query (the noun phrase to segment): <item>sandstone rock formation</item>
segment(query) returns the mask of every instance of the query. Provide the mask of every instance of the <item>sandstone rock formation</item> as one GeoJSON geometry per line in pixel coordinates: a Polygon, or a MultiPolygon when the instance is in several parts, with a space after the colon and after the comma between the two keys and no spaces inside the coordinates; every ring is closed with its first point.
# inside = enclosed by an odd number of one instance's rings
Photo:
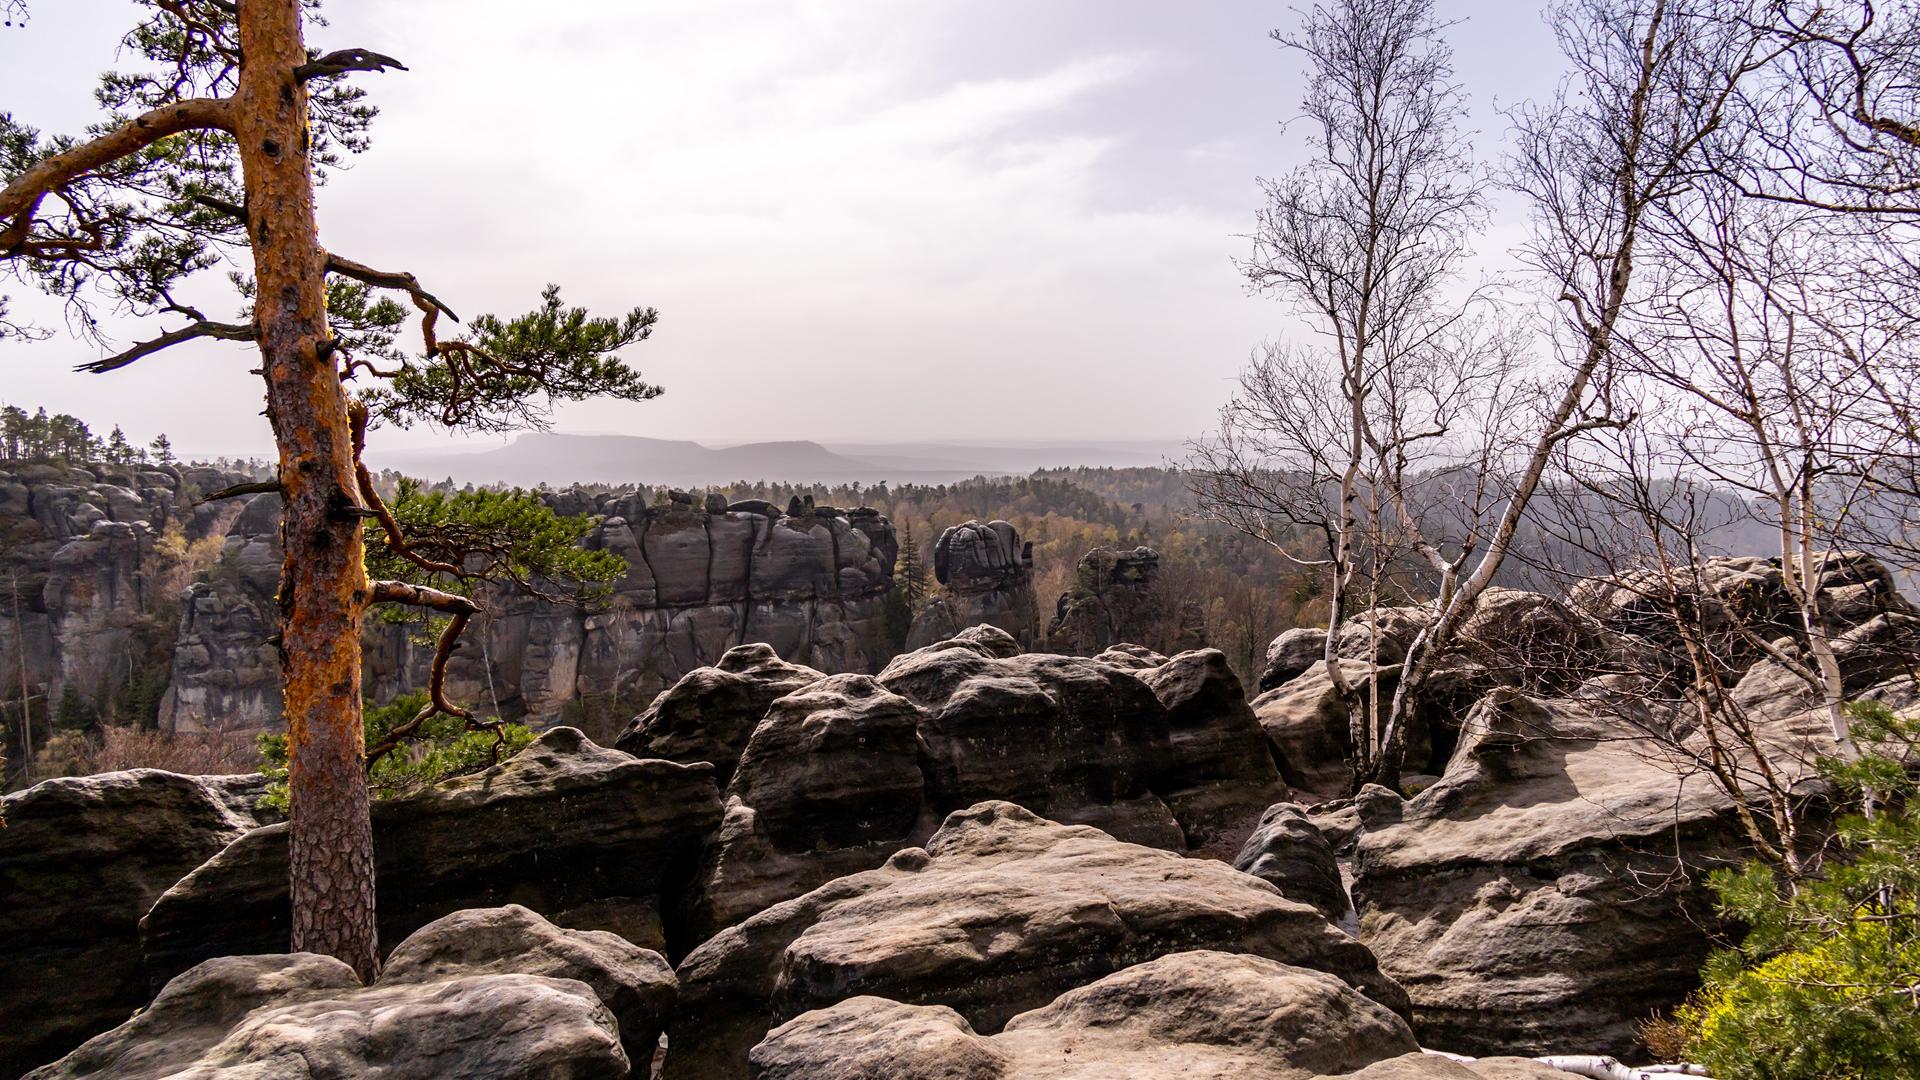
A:
{"type": "Polygon", "coordinates": [[[909,650],[922,648],[979,624],[990,624],[1010,634],[1023,648],[1035,645],[1039,636],[1037,602],[1032,579],[1032,544],[1021,542],[1012,524],[997,520],[985,524],[972,520],[944,530],[934,546],[934,572],[944,591],[916,615],[905,643],[909,650]]]}
{"type": "Polygon", "coordinates": [[[1631,736],[1605,708],[1573,700],[1544,701],[1508,690],[1477,706],[1446,777],[1392,815],[1375,814],[1357,839],[1352,893],[1361,917],[1361,936],[1413,996],[1416,1027],[1427,1044],[1461,1052],[1544,1052],[1573,1045],[1594,1052],[1629,1053],[1636,1042],[1634,1024],[1657,1007],[1674,1004],[1695,984],[1713,922],[1703,872],[1742,856],[1728,804],[1706,781],[1683,784],[1656,748],[1631,736]]]}
{"type": "Polygon", "coordinates": [[[1352,915],[1351,904],[1333,847],[1308,815],[1297,804],[1276,804],[1266,812],[1234,860],[1235,868],[1273,884],[1284,896],[1312,905],[1335,924],[1347,925],[1352,915]]]}
{"type": "Polygon", "coordinates": [[[1140,546],[1128,551],[1099,546],[1086,553],[1077,565],[1072,586],[1058,598],[1047,632],[1049,649],[1077,655],[1093,655],[1120,643],[1146,643],[1179,652],[1204,646],[1204,615],[1190,597],[1169,596],[1159,584],[1160,555],[1150,547],[1140,546]]]}
{"type": "Polygon", "coordinates": [[[614,746],[635,756],[691,763],[704,761],[713,764],[718,782],[725,785],[732,775],[753,731],[773,701],[825,677],[820,671],[782,661],[768,644],[739,645],[727,651],[714,666],[694,669],[661,694],[629,724],[614,746]]]}
{"type": "MultiPolygon", "coordinates": [[[[484,772],[449,780],[417,794],[375,803],[373,822],[381,938],[392,943],[438,917],[468,907],[518,903],[575,929],[610,929],[635,942],[657,946],[664,942],[659,913],[666,883],[688,873],[705,836],[718,822],[720,806],[709,766],[645,760],[594,745],[573,728],[551,728],[517,756],[484,772]]],[[[146,961],[155,985],[201,961],[214,957],[284,950],[289,936],[285,827],[277,824],[246,833],[162,894],[142,923],[146,961]]]]}
{"type": "Polygon", "coordinates": [[[563,929],[518,904],[498,908],[461,910],[428,924],[392,950],[377,981],[384,986],[426,984],[470,974],[517,974],[576,980],[586,984],[615,1017],[623,1048],[632,1062],[650,1063],[679,991],[671,965],[658,953],[638,946],[613,933],[563,929]]]}
{"type": "MultiPolygon", "coordinates": [[[[1427,1044],[1465,1052],[1546,1052],[1566,1047],[1625,1055],[1635,1050],[1635,1022],[1676,1002],[1695,985],[1713,922],[1706,872],[1745,858],[1747,848],[1729,800],[1670,741],[1692,739],[1677,641],[1646,580],[1627,575],[1578,584],[1569,604],[1519,590],[1493,590],[1467,623],[1417,716],[1408,770],[1436,773],[1409,786],[1413,799],[1376,787],[1306,814],[1348,861],[1361,936],[1413,996],[1416,1029],[1427,1044]]],[[[1736,681],[1730,696],[1755,721],[1776,768],[1791,782],[1833,747],[1826,719],[1805,684],[1750,645],[1756,632],[1790,653],[1805,645],[1774,559],[1715,559],[1704,565],[1697,606],[1729,646],[1720,658],[1736,681]]],[[[1267,677],[1288,676],[1253,702],[1284,775],[1297,789],[1326,798],[1345,794],[1349,718],[1318,659],[1325,635],[1297,629],[1275,641],[1267,677]]],[[[1849,693],[1907,707],[1920,698],[1893,658],[1916,655],[1920,626],[1878,562],[1844,555],[1823,582],[1827,626],[1849,693]]],[[[1397,664],[1419,623],[1418,612],[1394,611],[1379,644],[1382,665],[1397,664]]],[[[1351,625],[1338,644],[1346,674],[1362,685],[1370,675],[1365,637],[1351,625]]],[[[1383,695],[1391,690],[1391,666],[1380,671],[1383,695]]]]}
{"type": "Polygon", "coordinates": [[[678,968],[683,990],[666,1067],[669,1078],[745,1076],[748,1050],[778,1023],[860,994],[882,995],[908,1004],[937,1003],[953,1008],[977,1032],[993,1034],[1015,1015],[1125,967],[1193,948],[1250,954],[1330,973],[1392,1011],[1404,1009],[1403,991],[1379,974],[1367,950],[1306,905],[1285,899],[1268,884],[1213,861],[1122,843],[1093,828],[1058,824],[1006,802],[987,802],[950,816],[923,848],[903,848],[879,869],[844,877],[721,932],[685,958],[678,968]]]}
{"type": "MultiPolygon", "coordinates": [[[[897,549],[891,524],[875,512],[795,504],[786,514],[762,502],[700,506],[682,492],[650,507],[639,494],[616,495],[573,489],[546,496],[557,512],[598,516],[585,545],[619,554],[629,566],[604,609],[593,611],[502,591],[486,597],[487,610],[450,664],[450,686],[458,697],[550,722],[572,709],[617,709],[626,702],[643,699],[744,643],[767,643],[777,655],[825,671],[874,672],[891,656],[883,612],[897,549]]],[[[176,649],[174,725],[186,729],[243,716],[249,726],[277,726],[277,673],[255,662],[272,621],[271,582],[277,578],[277,499],[266,495],[250,503],[223,556],[232,580],[215,575],[193,589],[176,649]]],[[[403,627],[370,629],[369,691],[382,698],[422,685],[426,652],[408,643],[403,627]]]]}
{"type": "Polygon", "coordinates": [[[1168,954],[1065,992],[1043,1007],[1013,1017],[997,1035],[978,1035],[964,1016],[941,1005],[910,1005],[873,996],[856,997],[798,1017],[774,1029],[750,1054],[758,1080],[976,1080],[1125,1077],[1140,1080],[1293,1080],[1353,1070],[1419,1050],[1411,1031],[1397,1014],[1330,974],[1251,955],[1203,950],[1168,954]]]}
{"type": "MultiPolygon", "coordinates": [[[[752,724],[753,736],[726,793],[726,819],[708,851],[680,921],[691,944],[751,914],[843,875],[880,866],[895,850],[924,842],[944,815],[988,798],[1007,798],[1059,820],[1096,825],[1123,839],[1179,850],[1204,850],[1229,858],[1267,805],[1286,796],[1238,682],[1218,651],[1198,651],[1125,670],[1095,659],[1018,654],[1006,633],[985,625],[895,660],[876,681],[862,676],[831,676],[761,707],[745,695],[723,699],[749,712],[712,713],[705,722],[713,730],[736,731],[752,724]]],[[[693,689],[727,684],[720,675],[695,672],[661,700],[684,700],[693,689]]]]}
{"type": "Polygon", "coordinates": [[[10,989],[0,996],[0,1075],[13,1076],[60,1055],[85,1039],[116,1024],[150,995],[140,953],[139,920],[155,900],[181,877],[261,822],[252,805],[266,785],[259,776],[187,777],[152,769],[49,780],[0,800],[0,932],[0,984],[10,989]]]}
{"type": "Polygon", "coordinates": [[[36,1080],[94,1077],[115,1080],[168,1076],[234,1075],[314,1080],[374,1075],[395,1078],[490,1080],[509,1077],[625,1078],[634,1060],[622,1045],[623,1032],[649,1054],[672,994],[672,976],[661,959],[609,935],[566,932],[520,908],[461,912],[424,929],[395,950],[393,967],[364,989],[346,964],[307,953],[221,957],[203,962],[169,982],[145,1011],[57,1062],[29,1074],[36,1080]]]}
{"type": "Polygon", "coordinates": [[[30,465],[0,465],[0,684],[17,694],[24,669],[27,692],[51,702],[74,699],[91,715],[103,715],[131,678],[164,685],[179,591],[192,571],[192,554],[224,534],[240,509],[234,505],[200,503],[200,496],[240,478],[208,468],[30,465]]]}

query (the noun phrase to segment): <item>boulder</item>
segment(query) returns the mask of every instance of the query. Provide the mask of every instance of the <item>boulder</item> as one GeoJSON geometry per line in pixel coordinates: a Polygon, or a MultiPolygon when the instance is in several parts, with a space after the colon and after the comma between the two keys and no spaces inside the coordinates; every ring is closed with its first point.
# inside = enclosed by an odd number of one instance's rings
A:
{"type": "Polygon", "coordinates": [[[703,761],[713,764],[717,781],[723,786],[731,777],[746,743],[774,700],[824,677],[818,670],[782,661],[770,645],[756,643],[730,648],[714,666],[695,669],[659,695],[620,735],[615,748],[643,758],[656,758],[690,764],[703,761]]]}
{"type": "Polygon", "coordinates": [[[631,1062],[651,1062],[677,995],[678,983],[671,966],[659,953],[640,947],[610,932],[563,929],[518,904],[498,908],[461,910],[428,924],[401,943],[389,956],[377,984],[383,986],[425,984],[465,975],[518,974],[585,982],[616,1018],[622,1046],[631,1062]]]}
{"type": "Polygon", "coordinates": [[[1170,750],[1163,770],[1150,782],[1182,827],[1188,848],[1228,858],[1247,837],[1264,808],[1288,796],[1258,719],[1248,704],[1246,694],[1223,653],[1213,648],[1184,652],[1154,667],[1132,669],[1167,710],[1170,750]]]}
{"type": "MultiPolygon", "coordinates": [[[[332,958],[298,953],[223,957],[201,963],[169,982],[147,1009],[59,1061],[29,1074],[32,1080],[144,1080],[187,1075],[313,1080],[368,1076],[422,1080],[568,1077],[580,1080],[625,1078],[631,1070],[613,1014],[586,982],[564,977],[462,970],[454,963],[442,977],[379,981],[363,989],[349,967],[332,958]]],[[[529,959],[535,965],[552,965],[557,957],[546,952],[529,959]]],[[[482,958],[479,968],[493,968],[504,957],[482,958]]]]}
{"type": "Polygon", "coordinates": [[[1000,658],[978,648],[956,646],[920,650],[898,657],[878,676],[881,685],[923,709],[919,732],[930,803],[942,814],[988,798],[1011,801],[1058,820],[1092,824],[1128,841],[1184,848],[1185,834],[1152,785],[1166,773],[1173,754],[1167,711],[1145,684],[1131,674],[1088,659],[1036,653],[1000,658]]]}
{"type": "Polygon", "coordinates": [[[140,953],[139,920],[156,899],[182,877],[263,820],[253,805],[266,788],[265,778],[257,775],[198,777],[141,769],[41,782],[0,802],[0,937],[0,984],[13,989],[0,997],[0,1075],[13,1076],[56,1057],[124,1019],[151,996],[140,953]]]}
{"type": "Polygon", "coordinates": [[[1078,562],[1070,588],[1059,596],[1046,634],[1050,649],[1076,655],[1094,655],[1121,642],[1149,641],[1177,651],[1203,647],[1205,614],[1191,598],[1172,595],[1159,581],[1160,555],[1150,547],[1141,546],[1127,551],[1101,546],[1088,551],[1078,562]]]}
{"type": "Polygon", "coordinates": [[[1404,992],[1379,972],[1368,950],[1305,904],[1288,900],[1266,883],[1216,862],[1119,842],[1093,828],[1054,823],[1006,802],[988,802],[950,816],[923,848],[903,848],[880,869],[844,877],[728,928],[689,954],[679,966],[683,997],[670,1036],[667,1077],[723,1078],[747,1075],[747,1053],[773,1025],[863,993],[952,1008],[976,1031],[992,1035],[1016,1015],[1118,970],[1172,953],[1200,949],[1244,953],[1327,972],[1393,1011],[1404,1009],[1404,992]]]}
{"type": "Polygon", "coordinates": [[[1389,794],[1362,805],[1363,827],[1354,845],[1352,896],[1360,915],[1360,936],[1413,998],[1415,1028],[1425,1044],[1468,1053],[1563,1051],[1566,1047],[1624,1055],[1635,1050],[1637,1021],[1672,1006],[1695,987],[1714,922],[1705,873],[1740,859],[1744,850],[1728,804],[1704,778],[1684,783],[1661,753],[1603,703],[1497,691],[1475,708],[1445,778],[1405,804],[1389,794]]]}
{"type": "MultiPolygon", "coordinates": [[[[554,728],[514,757],[484,772],[442,782],[417,794],[375,803],[373,821],[381,940],[396,942],[436,918],[467,907],[520,903],[565,926],[610,930],[641,944],[662,945],[661,891],[688,873],[706,836],[717,824],[721,809],[710,766],[641,759],[594,745],[573,728],[554,728]]],[[[142,922],[143,948],[154,985],[211,957],[285,950],[289,936],[285,825],[273,825],[246,833],[164,893],[142,922]]]]}
{"type": "Polygon", "coordinates": [[[773,1030],[750,1054],[757,1080],[973,1080],[1127,1077],[1134,1080],[1295,1080],[1353,1069],[1418,1050],[1411,1031],[1398,1015],[1329,974],[1249,955],[1204,950],[1175,953],[1127,968],[1012,1018],[998,1034],[979,1035],[962,1014],[941,1005],[911,1005],[872,996],[857,997],[800,1016],[773,1030]]]}
{"type": "Polygon", "coordinates": [[[1284,803],[1269,807],[1233,861],[1234,868],[1268,882],[1288,898],[1312,905],[1335,924],[1346,926],[1352,916],[1351,905],[1333,847],[1300,806],[1284,803]]]}
{"type": "Polygon", "coordinates": [[[918,709],[866,675],[829,676],[774,703],[752,735],[726,796],[723,822],[704,859],[682,920],[691,943],[781,901],[796,897],[837,877],[881,865],[894,852],[924,838],[931,831],[917,746],[918,709]]]}
{"type": "MultiPolygon", "coordinates": [[[[1323,798],[1336,798],[1350,791],[1350,712],[1324,665],[1314,665],[1296,677],[1252,700],[1251,706],[1269,744],[1273,758],[1285,783],[1296,791],[1323,798]]],[[[1342,672],[1359,693],[1365,694],[1370,668],[1361,660],[1341,660],[1342,672]]],[[[1390,700],[1392,681],[1382,678],[1381,700],[1390,700]]]]}

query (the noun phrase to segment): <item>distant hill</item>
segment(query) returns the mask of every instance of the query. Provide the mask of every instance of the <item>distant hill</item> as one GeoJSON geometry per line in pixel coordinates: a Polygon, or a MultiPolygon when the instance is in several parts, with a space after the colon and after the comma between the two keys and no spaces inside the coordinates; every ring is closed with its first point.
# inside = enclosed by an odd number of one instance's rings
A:
{"type": "Polygon", "coordinates": [[[759,442],[718,448],[687,440],[667,440],[635,436],[525,433],[508,446],[481,452],[427,450],[368,452],[369,464],[435,480],[449,476],[458,483],[499,483],[517,485],[592,483],[700,486],[759,481],[829,484],[877,482],[939,484],[975,477],[1025,474],[1041,467],[1069,465],[1097,466],[1156,465],[1180,451],[1177,443],[917,443],[824,445],[810,441],[759,442]]]}

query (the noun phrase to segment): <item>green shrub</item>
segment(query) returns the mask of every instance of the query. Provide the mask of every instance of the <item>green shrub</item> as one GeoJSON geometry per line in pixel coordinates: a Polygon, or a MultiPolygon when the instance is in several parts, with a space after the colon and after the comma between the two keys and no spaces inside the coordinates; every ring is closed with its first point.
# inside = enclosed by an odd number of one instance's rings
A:
{"type": "MultiPolygon", "coordinates": [[[[375,763],[369,773],[369,786],[375,799],[408,793],[450,777],[478,772],[516,753],[534,740],[535,733],[522,723],[502,723],[497,730],[469,730],[461,718],[442,714],[427,720],[413,738],[375,763]]],[[[261,758],[260,771],[273,780],[260,805],[284,812],[288,809],[286,735],[265,732],[259,736],[261,758]]],[[[376,745],[393,729],[417,714],[427,701],[424,692],[405,694],[380,707],[369,702],[363,713],[366,745],[376,745]]]]}
{"type": "Polygon", "coordinates": [[[1871,791],[1875,811],[1843,817],[1837,824],[1836,848],[1816,874],[1794,882],[1759,864],[1713,876],[1722,912],[1750,927],[1740,946],[1717,953],[1704,969],[1704,990],[1677,1015],[1688,1034],[1688,1056],[1717,1076],[1773,1080],[1875,1080],[1920,1076],[1920,824],[1911,813],[1920,722],[1875,703],[1853,706],[1854,733],[1864,752],[1857,762],[1823,761],[1820,768],[1842,794],[1864,806],[1871,791]]]}

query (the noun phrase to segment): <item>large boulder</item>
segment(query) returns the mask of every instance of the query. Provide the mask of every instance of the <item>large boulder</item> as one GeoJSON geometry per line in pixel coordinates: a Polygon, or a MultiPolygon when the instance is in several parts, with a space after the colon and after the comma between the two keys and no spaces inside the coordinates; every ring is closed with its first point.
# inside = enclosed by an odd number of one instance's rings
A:
{"type": "Polygon", "coordinates": [[[1228,859],[1251,831],[1265,807],[1288,796],[1260,724],[1224,654],[1216,649],[1186,651],[1153,667],[1131,668],[1167,710],[1170,749],[1162,772],[1149,782],[1183,828],[1188,848],[1228,859]]]}
{"type": "Polygon", "coordinates": [[[520,974],[584,982],[615,1016],[624,1050],[633,1062],[651,1062],[677,995],[678,983],[671,966],[658,952],[642,948],[610,932],[565,929],[518,905],[458,911],[426,925],[392,951],[378,980],[382,986],[425,984],[465,975],[520,974]]]}
{"type": "Polygon", "coordinates": [[[1352,916],[1351,905],[1333,846],[1301,807],[1283,802],[1268,809],[1233,861],[1235,868],[1270,883],[1286,897],[1310,904],[1336,924],[1347,925],[1352,916]]]}
{"type": "MultiPolygon", "coordinates": [[[[461,908],[517,903],[576,929],[608,929],[642,944],[662,945],[661,893],[690,871],[705,836],[718,824],[720,806],[710,767],[642,759],[596,746],[573,728],[554,728],[509,760],[483,772],[442,782],[415,795],[375,803],[373,825],[381,939],[395,942],[429,922],[461,908]]],[[[248,832],[162,894],[143,922],[143,948],[155,985],[210,957],[286,950],[289,936],[286,826],[274,825],[248,832]]]]}
{"type": "MultiPolygon", "coordinates": [[[[1282,778],[1294,790],[1322,798],[1335,798],[1351,790],[1351,709],[1323,663],[1256,697],[1250,705],[1265,735],[1282,778]]],[[[1367,694],[1372,669],[1361,660],[1338,660],[1343,674],[1358,696],[1367,694]]],[[[1390,675],[1381,677],[1380,700],[1389,702],[1394,683],[1390,675]]]]}
{"type": "Polygon", "coordinates": [[[1146,685],[1126,672],[1088,659],[1036,653],[1003,658],[957,644],[898,656],[878,677],[881,684],[926,712],[919,731],[931,802],[943,813],[986,799],[1006,799],[1062,821],[1092,824],[1128,841],[1184,848],[1184,833],[1151,784],[1165,767],[1172,750],[1166,710],[1146,685]]]}
{"type": "Polygon", "coordinates": [[[1714,921],[1704,872],[1740,859],[1743,850],[1729,804],[1705,778],[1684,782],[1664,753],[1602,701],[1533,698],[1516,691],[1497,691],[1475,708],[1446,777],[1410,801],[1361,811],[1366,820],[1354,843],[1352,896],[1360,915],[1360,936],[1413,997],[1415,1027],[1426,1044],[1469,1053],[1563,1050],[1628,1053],[1635,1048],[1637,1021],[1675,1004],[1695,987],[1714,921]]]}
{"type": "Polygon", "coordinates": [[[1050,822],[1007,802],[986,802],[950,817],[923,848],[904,848],[879,869],[844,877],[720,932],[681,962],[682,998],[670,1035],[669,1078],[746,1076],[748,1051],[770,1028],[802,1013],[862,994],[951,1007],[979,1032],[996,1033],[1012,1016],[1130,965],[1197,948],[1249,954],[1330,973],[1393,1011],[1405,1008],[1404,991],[1380,974],[1369,952],[1312,908],[1284,898],[1268,884],[1218,863],[1117,841],[1096,829],[1050,822]]]}
{"type": "Polygon", "coordinates": [[[631,722],[615,744],[616,748],[642,758],[656,758],[684,763],[709,762],[715,767],[716,779],[722,786],[730,779],[750,736],[773,701],[824,677],[822,672],[781,660],[770,645],[757,643],[737,646],[727,651],[714,666],[696,669],[659,694],[647,709],[631,722]]]}
{"type": "Polygon", "coordinates": [[[1139,546],[1128,551],[1101,546],[1088,551],[1078,562],[1070,588],[1059,596],[1046,634],[1050,649],[1077,655],[1095,655],[1121,642],[1148,642],[1177,652],[1204,646],[1205,613],[1195,599],[1173,595],[1160,581],[1160,555],[1151,547],[1139,546]]]}
{"type": "Polygon", "coordinates": [[[672,981],[661,959],[611,936],[564,932],[524,910],[511,908],[463,913],[435,924],[398,946],[392,970],[365,989],[345,963],[308,953],[219,957],[203,962],[170,981],[145,1010],[61,1060],[29,1074],[33,1080],[144,1080],[187,1075],[332,1080],[366,1076],[421,1080],[567,1077],[576,1080],[627,1078],[634,1060],[622,1046],[623,1029],[656,1039],[672,981]]]}
{"type": "Polygon", "coordinates": [[[748,744],[727,792],[722,826],[705,856],[683,920],[694,943],[771,905],[798,896],[837,877],[881,865],[893,853],[931,832],[916,739],[921,712],[909,701],[884,689],[868,675],[841,675],[826,678],[774,702],[748,744]]]}
{"type": "Polygon", "coordinates": [[[954,1009],[937,1005],[912,1005],[866,995],[797,1017],[772,1031],[750,1054],[757,1080],[1001,1080],[1005,1078],[1127,1077],[1134,1080],[1293,1080],[1354,1069],[1419,1050],[1411,1031],[1398,1015],[1329,974],[1249,955],[1210,951],[1178,952],[1136,965],[1061,995],[1045,1006],[1012,1018],[997,1035],[981,1035],[954,1009]]]}
{"type": "Polygon", "coordinates": [[[156,898],[186,874],[263,820],[253,806],[267,784],[263,776],[193,777],[142,769],[44,781],[0,801],[0,942],[0,984],[12,989],[0,997],[0,1075],[12,1076],[54,1058],[123,1019],[151,996],[140,954],[139,921],[156,898]]]}

